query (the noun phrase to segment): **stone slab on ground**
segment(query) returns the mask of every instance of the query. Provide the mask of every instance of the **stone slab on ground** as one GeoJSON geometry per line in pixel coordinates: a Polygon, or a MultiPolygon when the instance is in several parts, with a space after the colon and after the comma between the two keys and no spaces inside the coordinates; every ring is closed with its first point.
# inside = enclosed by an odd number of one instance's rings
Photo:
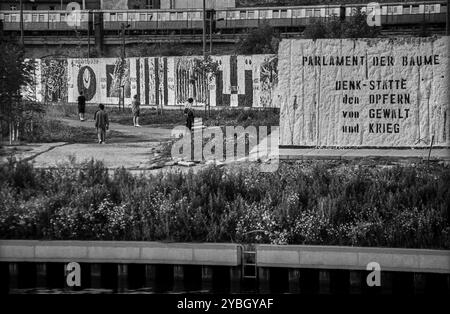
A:
{"type": "MultiPolygon", "coordinates": [[[[305,160],[317,159],[338,160],[347,160],[368,158],[397,160],[400,159],[423,160],[427,160],[429,155],[429,149],[322,149],[300,148],[282,148],[280,151],[280,159],[305,160]]],[[[431,150],[430,160],[441,160],[450,161],[450,149],[442,148],[437,148],[431,150]]]]}

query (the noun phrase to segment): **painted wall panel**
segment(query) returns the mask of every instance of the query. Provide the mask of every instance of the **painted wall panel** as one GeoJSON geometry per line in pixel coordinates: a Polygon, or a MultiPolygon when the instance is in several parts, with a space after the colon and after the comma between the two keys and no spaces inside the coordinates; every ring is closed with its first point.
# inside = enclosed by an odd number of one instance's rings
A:
{"type": "Polygon", "coordinates": [[[279,79],[274,97],[266,97],[272,101],[280,98],[281,115],[280,124],[282,145],[331,147],[412,147],[429,146],[434,136],[434,146],[450,146],[449,114],[449,37],[434,38],[338,40],[283,40],[280,47],[278,67],[279,79]]]}
{"type": "Polygon", "coordinates": [[[120,59],[110,58],[88,59],[68,59],[66,68],[68,84],[67,88],[68,102],[75,102],[81,90],[86,94],[88,103],[118,104],[122,85],[125,93],[125,105],[130,105],[133,95],[139,95],[142,104],[155,106],[164,105],[183,105],[190,96],[195,99],[195,105],[202,105],[209,99],[211,106],[256,107],[273,107],[272,97],[277,81],[277,57],[272,55],[256,55],[254,56],[214,56],[213,60],[219,63],[219,73],[213,78],[195,71],[195,60],[202,57],[164,57],[130,58],[123,64],[120,59]]]}

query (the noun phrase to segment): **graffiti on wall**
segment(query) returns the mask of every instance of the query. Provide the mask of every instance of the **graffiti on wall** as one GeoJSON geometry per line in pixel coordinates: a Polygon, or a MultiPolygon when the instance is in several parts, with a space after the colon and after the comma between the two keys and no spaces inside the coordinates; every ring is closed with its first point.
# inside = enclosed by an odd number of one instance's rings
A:
{"type": "Polygon", "coordinates": [[[278,56],[268,56],[264,61],[261,66],[260,79],[260,102],[262,105],[262,107],[272,107],[272,104],[274,95],[274,91],[277,86],[278,82],[278,56]]]}
{"type": "Polygon", "coordinates": [[[42,91],[41,89],[42,97],[43,101],[48,102],[52,102],[67,101],[67,93],[68,89],[67,82],[67,59],[42,59],[40,63],[41,65],[40,73],[41,83],[42,91]]]}
{"type": "Polygon", "coordinates": [[[206,91],[207,93],[207,76],[199,71],[196,71],[195,66],[195,58],[178,58],[175,62],[176,101],[178,103],[182,103],[186,102],[188,98],[192,97],[196,102],[201,103],[205,102],[207,99],[206,91]]]}
{"type": "Polygon", "coordinates": [[[80,69],[77,76],[77,82],[78,92],[80,95],[82,92],[88,102],[89,101],[92,100],[97,91],[97,84],[96,77],[95,73],[91,67],[87,66],[84,66],[80,68],[80,69]]]}
{"type": "Polygon", "coordinates": [[[207,101],[213,106],[248,107],[266,107],[273,106],[272,95],[278,81],[277,68],[277,59],[272,55],[256,55],[254,56],[215,56],[211,59],[218,64],[218,71],[213,75],[201,73],[196,66],[201,57],[164,57],[128,58],[124,69],[122,82],[120,78],[121,69],[118,60],[113,58],[89,59],[69,59],[69,66],[68,70],[69,84],[68,88],[69,102],[75,102],[81,89],[89,93],[88,102],[110,104],[118,104],[122,84],[125,88],[125,104],[131,103],[132,95],[138,95],[142,104],[157,106],[183,105],[190,97],[194,98],[196,105],[203,105],[207,101]]]}
{"type": "Polygon", "coordinates": [[[124,63],[121,59],[117,59],[114,64],[105,64],[106,78],[106,91],[107,97],[119,97],[121,93],[121,87],[124,86],[125,97],[129,98],[131,93],[130,86],[130,61],[126,60],[124,63]]]}

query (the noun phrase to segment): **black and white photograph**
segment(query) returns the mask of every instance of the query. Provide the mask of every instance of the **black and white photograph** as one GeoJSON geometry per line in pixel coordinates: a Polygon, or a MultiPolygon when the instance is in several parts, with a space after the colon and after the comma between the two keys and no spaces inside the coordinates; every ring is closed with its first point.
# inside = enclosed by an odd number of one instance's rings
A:
{"type": "Polygon", "coordinates": [[[45,294],[81,309],[90,301],[102,300],[104,306],[134,312],[131,306],[139,303],[150,312],[252,312],[269,313],[306,312],[302,304],[311,303],[318,310],[363,300],[365,306],[382,306],[382,300],[406,300],[411,307],[429,297],[427,312],[450,296],[450,0],[0,0],[0,295],[14,307],[31,306],[30,310],[57,310],[45,294]]]}

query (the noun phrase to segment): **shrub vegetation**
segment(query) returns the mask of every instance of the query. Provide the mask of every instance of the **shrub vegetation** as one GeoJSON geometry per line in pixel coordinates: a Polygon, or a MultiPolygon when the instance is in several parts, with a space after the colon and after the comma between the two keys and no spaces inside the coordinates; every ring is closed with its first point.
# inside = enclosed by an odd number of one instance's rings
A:
{"type": "Polygon", "coordinates": [[[450,249],[450,169],[444,166],[432,165],[382,167],[371,165],[318,162],[291,164],[282,164],[276,173],[260,173],[254,166],[218,168],[208,167],[196,173],[170,172],[153,176],[134,176],[124,169],[118,169],[111,175],[101,162],[90,160],[77,168],[61,166],[55,170],[36,169],[30,163],[10,161],[0,167],[0,237],[6,239],[142,240],[270,243],[281,244],[307,244],[450,249]]]}

